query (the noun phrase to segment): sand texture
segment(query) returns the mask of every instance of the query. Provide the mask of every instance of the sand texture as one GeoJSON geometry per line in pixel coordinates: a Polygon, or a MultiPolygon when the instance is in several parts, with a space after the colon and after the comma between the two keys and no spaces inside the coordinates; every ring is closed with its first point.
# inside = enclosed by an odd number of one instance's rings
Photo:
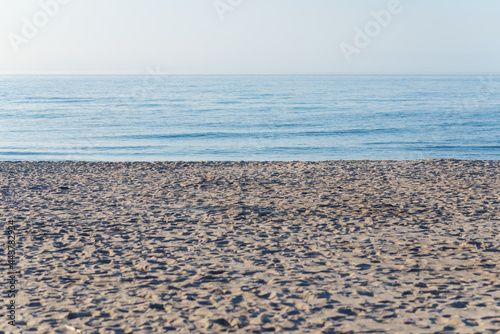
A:
{"type": "MultiPolygon", "coordinates": [[[[252,333],[270,332],[323,333],[500,333],[500,161],[423,160],[414,161],[246,162],[153,163],[19,162],[0,162],[0,219],[3,226],[8,219],[16,220],[19,241],[17,330],[26,333],[210,333],[229,332],[252,333]]],[[[15,332],[3,318],[0,331],[15,332]]],[[[4,253],[1,270],[6,270],[4,253]]]]}

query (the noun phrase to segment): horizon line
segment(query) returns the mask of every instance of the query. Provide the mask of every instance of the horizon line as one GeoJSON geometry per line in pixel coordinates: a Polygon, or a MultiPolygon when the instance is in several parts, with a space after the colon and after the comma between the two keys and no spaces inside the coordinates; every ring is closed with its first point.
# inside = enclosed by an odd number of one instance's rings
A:
{"type": "Polygon", "coordinates": [[[0,75],[169,75],[176,76],[174,75],[207,76],[213,76],[217,75],[224,76],[249,76],[256,75],[254,76],[277,75],[386,75],[390,76],[407,75],[448,75],[452,76],[471,75],[500,75],[500,72],[421,72],[423,73],[415,72],[403,72],[399,73],[393,72],[366,72],[362,73],[352,72],[322,72],[284,73],[167,73],[169,72],[161,73],[133,72],[72,72],[57,71],[55,72],[0,72],[0,75]]]}

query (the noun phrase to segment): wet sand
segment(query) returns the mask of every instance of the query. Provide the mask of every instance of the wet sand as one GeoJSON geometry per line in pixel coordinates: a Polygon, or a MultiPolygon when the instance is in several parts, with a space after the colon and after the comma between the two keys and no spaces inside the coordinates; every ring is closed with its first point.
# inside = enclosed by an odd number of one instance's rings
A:
{"type": "Polygon", "coordinates": [[[245,163],[206,162],[182,163],[0,162],[0,222],[14,219],[19,243],[17,247],[19,276],[17,303],[17,331],[4,321],[0,322],[0,331],[50,333],[145,333],[175,331],[181,333],[255,332],[340,333],[430,333],[441,332],[500,333],[500,161],[421,160],[410,161],[249,162],[245,163]]]}

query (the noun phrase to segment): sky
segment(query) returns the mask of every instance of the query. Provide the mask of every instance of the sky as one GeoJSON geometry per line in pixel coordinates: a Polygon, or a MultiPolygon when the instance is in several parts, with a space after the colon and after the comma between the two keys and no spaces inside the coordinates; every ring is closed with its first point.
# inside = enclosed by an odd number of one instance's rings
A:
{"type": "Polygon", "coordinates": [[[391,74],[414,73],[419,74],[440,73],[500,73],[500,19],[500,1],[492,0],[215,0],[0,0],[0,73],[142,73],[153,72],[169,74],[273,74],[384,73],[391,74]]]}

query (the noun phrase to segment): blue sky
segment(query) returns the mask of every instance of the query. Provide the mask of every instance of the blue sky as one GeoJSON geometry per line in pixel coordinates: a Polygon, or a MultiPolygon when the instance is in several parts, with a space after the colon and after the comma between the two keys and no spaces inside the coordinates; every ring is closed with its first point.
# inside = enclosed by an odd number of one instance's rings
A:
{"type": "Polygon", "coordinates": [[[163,73],[181,74],[298,73],[500,73],[500,19],[500,1],[496,0],[396,0],[383,1],[373,0],[120,0],[1,0],[0,5],[0,73],[145,73],[148,68],[158,69],[163,73]]]}

